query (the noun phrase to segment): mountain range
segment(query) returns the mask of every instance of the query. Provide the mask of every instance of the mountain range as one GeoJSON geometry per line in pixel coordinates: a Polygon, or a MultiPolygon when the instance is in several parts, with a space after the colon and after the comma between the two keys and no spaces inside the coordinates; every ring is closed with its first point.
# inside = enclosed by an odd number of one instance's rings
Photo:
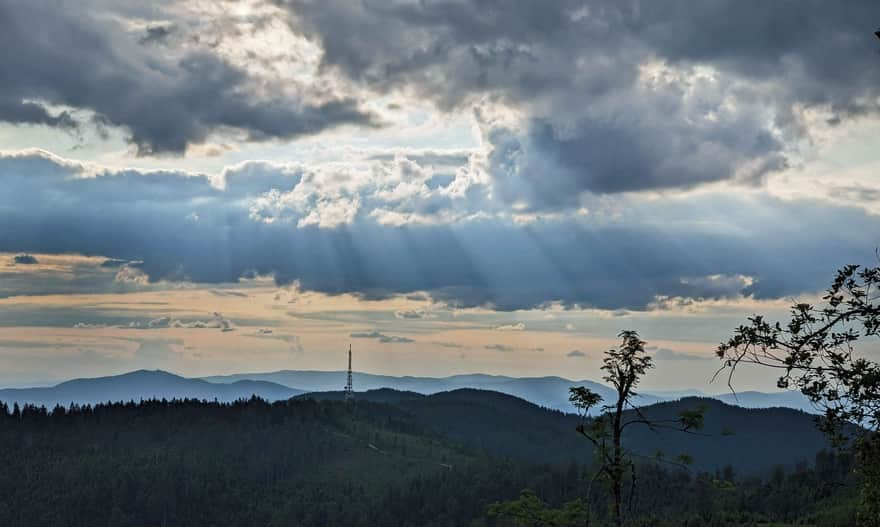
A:
{"type": "MultiPolygon", "coordinates": [[[[406,377],[398,378],[357,374],[354,382],[404,385],[408,390],[384,387],[355,393],[355,402],[366,405],[380,403],[397,409],[411,422],[442,437],[493,456],[542,463],[567,463],[591,459],[592,446],[573,431],[582,418],[550,407],[556,392],[565,393],[574,382],[559,378],[517,379],[485,375],[468,375],[441,379],[406,377]],[[494,389],[460,388],[462,384],[489,386],[494,389]]],[[[642,416],[659,420],[675,419],[682,410],[699,406],[706,409],[705,428],[697,435],[635,427],[627,435],[627,447],[648,457],[661,450],[666,456],[691,455],[698,470],[714,470],[730,464],[744,471],[762,471],[776,465],[792,465],[801,461],[810,461],[818,451],[829,446],[825,437],[816,429],[813,415],[789,408],[744,408],[711,398],[690,396],[668,401],[651,400],[641,408],[642,416]]],[[[336,385],[345,372],[277,372],[252,379],[241,376],[203,379],[182,377],[162,371],[141,370],[117,376],[71,380],[53,387],[0,390],[0,399],[10,405],[28,403],[47,407],[161,399],[195,399],[227,403],[256,396],[270,402],[292,400],[336,401],[345,398],[342,390],[320,391],[321,386],[336,385]],[[298,381],[309,389],[304,391],[280,383],[298,381]]],[[[752,405],[787,399],[762,398],[763,394],[749,392],[739,395],[739,400],[752,405]]],[[[610,390],[601,384],[583,382],[606,396],[610,390]]]]}
{"type": "Polygon", "coordinates": [[[107,402],[136,401],[152,399],[195,399],[225,402],[230,402],[255,395],[269,401],[284,400],[305,392],[279,384],[258,380],[243,380],[227,383],[213,383],[202,379],[186,378],[159,370],[140,370],[119,375],[95,378],[74,379],[51,387],[0,389],[0,400],[10,405],[14,403],[53,407],[57,405],[67,406],[73,403],[81,405],[107,402]]]}
{"type": "MultiPolygon", "coordinates": [[[[609,387],[590,380],[574,381],[557,377],[518,378],[498,375],[478,374],[455,375],[442,378],[405,376],[400,377],[353,372],[353,384],[359,392],[384,388],[427,394],[431,394],[463,388],[489,390],[515,396],[548,408],[571,412],[572,408],[568,400],[568,389],[572,386],[585,386],[598,393],[607,401],[614,400],[614,393],[609,387]]],[[[242,374],[222,376],[204,377],[207,381],[221,383],[255,380],[266,381],[300,389],[309,392],[320,392],[341,390],[346,380],[346,371],[300,371],[284,370],[275,372],[242,374]]],[[[646,394],[639,401],[643,404],[650,404],[661,399],[646,394]]]]}
{"type": "MultiPolygon", "coordinates": [[[[153,399],[197,399],[227,402],[255,395],[268,401],[284,400],[307,392],[330,392],[342,389],[346,379],[346,371],[297,371],[287,370],[264,373],[250,373],[198,378],[187,378],[159,370],[140,370],[120,375],[86,379],[75,379],[49,387],[0,389],[0,401],[25,403],[47,406],[153,399]]],[[[400,377],[354,372],[353,383],[359,392],[386,388],[399,391],[427,395],[465,388],[491,391],[510,395],[550,409],[571,413],[573,409],[567,398],[570,386],[584,386],[601,395],[605,404],[614,403],[615,392],[607,386],[590,380],[571,380],[554,376],[525,378],[480,374],[458,375],[438,378],[405,376],[400,377]]],[[[815,413],[808,400],[798,392],[767,393],[750,391],[709,396],[697,390],[686,390],[674,392],[643,392],[636,401],[642,406],[693,396],[714,398],[726,403],[747,408],[785,407],[815,413]]]]}
{"type": "MultiPolygon", "coordinates": [[[[438,377],[390,376],[353,372],[353,383],[357,391],[364,391],[388,388],[425,394],[431,394],[463,388],[488,390],[515,396],[541,406],[566,412],[574,411],[568,400],[570,386],[585,386],[603,397],[603,403],[612,404],[616,398],[614,391],[607,386],[590,380],[573,380],[554,376],[522,378],[497,375],[472,374],[438,377]]],[[[714,395],[691,389],[687,390],[660,392],[642,392],[636,401],[641,405],[646,405],[693,396],[717,399],[730,404],[747,408],[764,408],[781,407],[797,409],[810,413],[817,412],[805,396],[795,391],[775,392],[769,393],[752,391],[714,395]]],[[[205,377],[207,381],[221,383],[255,380],[266,381],[310,392],[338,391],[345,385],[346,371],[305,371],[283,370],[264,373],[250,373],[205,377]]]]}

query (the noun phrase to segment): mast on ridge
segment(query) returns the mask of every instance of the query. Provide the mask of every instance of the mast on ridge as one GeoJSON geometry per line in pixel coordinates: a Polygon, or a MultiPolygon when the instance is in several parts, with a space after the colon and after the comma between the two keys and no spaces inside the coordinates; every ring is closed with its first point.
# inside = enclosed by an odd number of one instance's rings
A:
{"type": "Polygon", "coordinates": [[[354,396],[352,378],[352,354],[351,345],[349,346],[348,359],[347,382],[345,387],[344,396],[345,400],[349,401],[353,400],[354,396]]]}

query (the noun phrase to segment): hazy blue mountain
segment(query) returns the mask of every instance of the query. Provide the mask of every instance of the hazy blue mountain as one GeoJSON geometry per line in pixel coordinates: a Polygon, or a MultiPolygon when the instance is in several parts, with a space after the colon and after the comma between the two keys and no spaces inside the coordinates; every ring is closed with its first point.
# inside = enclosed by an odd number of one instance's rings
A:
{"type": "MultiPolygon", "coordinates": [[[[625,442],[629,448],[649,458],[661,450],[669,460],[680,454],[693,456],[695,470],[713,470],[730,464],[739,471],[760,472],[778,466],[792,466],[800,462],[812,462],[816,453],[830,446],[828,440],[815,426],[814,416],[800,411],[786,408],[750,409],[729,405],[714,399],[692,397],[645,406],[641,411],[648,418],[658,420],[675,419],[682,410],[701,406],[705,408],[705,427],[696,434],[659,430],[653,431],[641,426],[628,427],[625,442]]],[[[494,455],[543,462],[556,463],[591,459],[591,444],[573,430],[580,420],[576,416],[544,408],[515,397],[495,392],[469,389],[460,389],[428,395],[384,389],[356,394],[356,401],[380,402],[396,406],[409,412],[416,421],[455,441],[484,450],[494,455]]],[[[338,391],[303,394],[300,398],[340,400],[344,393],[338,391]]]]}
{"type": "MultiPolygon", "coordinates": [[[[88,379],[75,379],[51,387],[6,389],[0,390],[0,399],[7,402],[32,403],[49,406],[72,403],[91,404],[97,402],[137,400],[151,398],[192,398],[227,401],[255,395],[270,401],[286,399],[305,392],[321,392],[341,390],[346,380],[346,371],[282,371],[267,373],[239,374],[192,379],[161,371],[140,370],[121,375],[88,379]]],[[[543,407],[569,412],[574,410],[568,401],[568,391],[571,386],[585,386],[603,396],[605,404],[614,403],[614,391],[602,384],[587,380],[571,380],[554,376],[526,378],[481,374],[458,375],[440,378],[407,376],[399,377],[354,372],[353,381],[357,391],[388,389],[427,395],[465,388],[497,392],[517,397],[543,407]]],[[[748,408],[788,407],[815,413],[808,400],[798,392],[761,393],[752,391],[711,396],[726,403],[748,408]]],[[[638,403],[643,406],[693,395],[706,396],[695,389],[641,394],[638,403]]]]}
{"type": "MultiPolygon", "coordinates": [[[[389,404],[410,414],[415,421],[454,441],[474,446],[496,455],[545,462],[562,462],[590,457],[590,446],[573,431],[579,417],[556,410],[554,406],[567,409],[567,392],[570,385],[586,385],[612,400],[608,387],[588,381],[577,382],[556,377],[522,378],[482,375],[466,375],[441,378],[397,377],[355,374],[354,384],[360,388],[371,385],[377,389],[356,393],[357,400],[389,404]],[[392,389],[387,386],[405,386],[406,390],[392,389]],[[481,388],[460,387],[471,384],[481,388]]],[[[788,465],[809,459],[828,444],[815,427],[812,416],[800,411],[782,408],[746,409],[708,398],[690,398],[645,405],[651,398],[645,397],[642,405],[645,415],[660,418],[674,417],[683,408],[704,405],[707,409],[705,437],[644,430],[629,434],[630,447],[646,455],[661,450],[672,456],[682,453],[692,454],[699,469],[712,469],[730,463],[743,470],[761,470],[777,464],[788,465]],[[793,435],[799,438],[796,445],[787,440],[793,435]]],[[[344,383],[345,372],[281,372],[262,374],[205,379],[189,379],[165,372],[141,370],[117,376],[72,380],[52,387],[0,390],[0,400],[48,406],[165,398],[187,398],[228,402],[254,395],[270,401],[282,400],[297,396],[319,399],[338,399],[344,396],[337,387],[344,383]],[[285,384],[299,381],[311,394],[285,384]],[[336,389],[328,392],[313,391],[324,383],[336,389]]],[[[740,405],[766,405],[794,404],[799,401],[788,394],[764,394],[757,392],[738,393],[740,405]]]]}
{"type": "Polygon", "coordinates": [[[649,394],[663,400],[673,400],[688,397],[710,397],[715,398],[715,397],[701,390],[695,389],[680,389],[676,390],[651,390],[649,394]]]}
{"type": "Polygon", "coordinates": [[[776,408],[776,407],[797,409],[812,414],[820,413],[803,394],[797,391],[763,392],[755,391],[731,392],[716,394],[708,394],[698,389],[685,389],[681,390],[652,390],[649,395],[656,397],[660,400],[672,400],[690,397],[704,397],[716,399],[732,405],[748,408],[776,408]]]}
{"type": "MultiPolygon", "coordinates": [[[[466,388],[494,391],[518,397],[544,407],[566,411],[574,411],[568,400],[570,386],[585,386],[598,393],[609,403],[615,400],[614,392],[607,386],[588,380],[575,381],[558,377],[519,378],[504,376],[480,374],[458,375],[440,378],[407,376],[399,377],[354,372],[353,383],[358,391],[374,390],[383,388],[427,394],[466,388]]],[[[247,380],[260,380],[272,382],[310,392],[342,390],[346,380],[346,372],[304,371],[285,370],[276,372],[242,374],[208,377],[204,380],[217,383],[247,380]]],[[[640,399],[640,404],[650,404],[663,399],[645,393],[640,399]]]]}
{"type": "Polygon", "coordinates": [[[746,392],[728,393],[713,396],[717,399],[729,404],[749,408],[769,408],[778,407],[798,409],[810,413],[820,413],[805,396],[799,392],[795,391],[787,391],[771,393],[752,391],[744,391],[746,392]]]}
{"type": "MultiPolygon", "coordinates": [[[[464,388],[495,391],[518,397],[538,405],[567,412],[575,410],[568,401],[569,386],[585,386],[602,395],[605,403],[613,403],[616,399],[613,390],[602,384],[588,380],[572,380],[554,376],[527,378],[518,378],[498,375],[476,374],[457,375],[439,378],[406,376],[400,377],[354,372],[353,381],[356,390],[363,391],[387,388],[424,394],[430,394],[464,388]]],[[[767,393],[750,391],[734,394],[709,395],[695,388],[678,390],[642,392],[638,400],[640,406],[687,397],[711,397],[733,405],[749,408],[766,408],[781,407],[797,409],[812,413],[817,412],[799,392],[785,392],[767,393]]],[[[346,371],[302,371],[285,370],[276,372],[235,374],[224,376],[205,377],[209,382],[224,383],[246,380],[258,380],[267,381],[310,392],[341,390],[346,382],[346,371]]]]}
{"type": "Polygon", "coordinates": [[[254,395],[272,401],[291,398],[304,392],[282,385],[260,380],[241,380],[230,383],[213,383],[200,379],[192,379],[157,370],[140,370],[120,375],[96,378],[87,378],[71,380],[51,387],[4,389],[0,390],[0,399],[10,404],[17,402],[21,404],[28,403],[50,407],[60,404],[65,406],[71,403],[84,404],[94,404],[99,402],[156,399],[188,398],[228,402],[254,395]]]}

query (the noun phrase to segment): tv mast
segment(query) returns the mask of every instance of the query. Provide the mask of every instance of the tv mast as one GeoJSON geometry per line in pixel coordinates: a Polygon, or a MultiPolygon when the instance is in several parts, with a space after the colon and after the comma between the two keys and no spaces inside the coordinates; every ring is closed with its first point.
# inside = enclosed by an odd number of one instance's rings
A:
{"type": "Polygon", "coordinates": [[[351,345],[349,346],[348,359],[347,382],[345,388],[344,395],[345,401],[349,401],[353,400],[354,396],[352,378],[352,354],[351,345]]]}

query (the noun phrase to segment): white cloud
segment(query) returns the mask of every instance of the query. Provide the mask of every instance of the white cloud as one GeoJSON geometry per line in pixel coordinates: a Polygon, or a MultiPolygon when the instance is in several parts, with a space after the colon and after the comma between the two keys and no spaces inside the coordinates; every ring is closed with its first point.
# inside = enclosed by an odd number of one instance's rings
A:
{"type": "Polygon", "coordinates": [[[411,343],[416,341],[407,337],[388,335],[375,331],[369,332],[355,332],[350,334],[350,337],[355,338],[375,339],[382,343],[411,343]]]}
{"type": "Polygon", "coordinates": [[[395,312],[395,317],[399,319],[408,320],[427,319],[434,318],[437,316],[430,312],[423,309],[411,309],[409,310],[399,310],[395,312]]]}
{"type": "Polygon", "coordinates": [[[168,316],[165,316],[150,320],[144,324],[135,323],[131,323],[128,327],[132,329],[163,329],[167,328],[186,329],[219,329],[224,332],[232,331],[236,330],[232,322],[219,313],[215,312],[212,318],[205,320],[188,320],[174,319],[168,316]]]}
{"type": "Polygon", "coordinates": [[[511,324],[501,325],[494,327],[494,330],[499,331],[523,331],[527,328],[524,322],[518,322],[511,324]]]}

